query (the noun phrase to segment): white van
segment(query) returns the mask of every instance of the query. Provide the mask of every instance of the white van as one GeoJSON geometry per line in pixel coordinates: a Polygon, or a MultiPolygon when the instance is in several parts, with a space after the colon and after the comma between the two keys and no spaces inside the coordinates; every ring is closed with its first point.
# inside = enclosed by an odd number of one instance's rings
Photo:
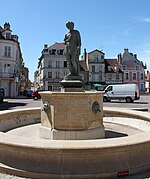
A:
{"type": "Polygon", "coordinates": [[[137,85],[135,84],[122,84],[118,85],[109,85],[105,88],[103,100],[105,102],[110,102],[112,100],[116,100],[114,99],[121,100],[126,100],[127,103],[131,103],[132,102],[135,100],[136,100],[140,99],[139,90],[137,85]]]}

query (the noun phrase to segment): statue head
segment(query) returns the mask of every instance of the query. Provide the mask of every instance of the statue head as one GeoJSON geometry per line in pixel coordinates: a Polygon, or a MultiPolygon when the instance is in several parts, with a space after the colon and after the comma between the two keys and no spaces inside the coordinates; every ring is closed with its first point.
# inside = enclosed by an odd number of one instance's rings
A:
{"type": "Polygon", "coordinates": [[[66,27],[71,30],[74,28],[74,23],[72,21],[68,21],[66,24],[66,27]]]}

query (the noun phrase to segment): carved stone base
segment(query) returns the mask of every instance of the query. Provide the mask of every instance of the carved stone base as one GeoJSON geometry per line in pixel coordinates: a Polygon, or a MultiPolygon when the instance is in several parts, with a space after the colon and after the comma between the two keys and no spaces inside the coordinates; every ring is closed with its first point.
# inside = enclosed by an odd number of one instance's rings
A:
{"type": "Polygon", "coordinates": [[[41,126],[40,129],[40,138],[54,140],[80,140],[97,139],[103,138],[105,137],[105,133],[104,126],[101,126],[96,128],[84,130],[72,130],[74,131],[68,130],[59,130],[53,129],[53,130],[47,127],[41,126]]]}
{"type": "Polygon", "coordinates": [[[63,80],[60,82],[62,86],[61,91],[64,92],[83,92],[84,91],[83,86],[83,82],[79,80],[63,80]]]}
{"type": "Polygon", "coordinates": [[[103,122],[103,93],[97,92],[51,92],[45,91],[47,92],[40,92],[41,96],[42,103],[41,116],[41,123],[40,136],[41,138],[54,139],[61,139],[65,140],[70,139],[87,139],[104,138],[104,134],[105,132],[103,122]]]}

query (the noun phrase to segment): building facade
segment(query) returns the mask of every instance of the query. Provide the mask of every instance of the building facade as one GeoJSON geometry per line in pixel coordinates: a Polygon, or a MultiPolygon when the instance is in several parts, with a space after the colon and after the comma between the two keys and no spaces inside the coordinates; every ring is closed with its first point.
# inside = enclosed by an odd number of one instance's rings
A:
{"type": "Polygon", "coordinates": [[[150,72],[148,70],[147,73],[145,75],[145,86],[146,90],[145,88],[147,94],[148,92],[150,95],[150,72]]]}
{"type": "Polygon", "coordinates": [[[32,83],[29,79],[29,69],[23,65],[25,64],[23,63],[21,70],[20,85],[20,94],[23,94],[24,90],[31,89],[32,83]]]}
{"type": "Polygon", "coordinates": [[[89,76],[89,82],[94,84],[98,83],[96,84],[104,83],[105,81],[105,67],[104,56],[105,54],[103,52],[96,49],[97,50],[90,51],[92,52],[87,53],[88,62],[89,76]]]}
{"type": "Polygon", "coordinates": [[[38,65],[38,69],[35,73],[35,78],[34,76],[35,82],[35,87],[38,89],[43,90],[56,91],[60,91],[60,86],[61,88],[60,82],[63,78],[65,76],[69,73],[69,68],[68,70],[66,58],[63,53],[65,47],[64,43],[56,43],[51,46],[49,48],[47,44],[44,45],[44,49],[42,50],[42,54],[40,58],[39,59],[38,65]]]}
{"type": "Polygon", "coordinates": [[[126,83],[132,83],[137,84],[141,93],[145,93],[145,74],[146,64],[145,66],[141,60],[140,62],[137,58],[137,55],[132,53],[129,53],[129,51],[126,47],[123,54],[119,54],[118,57],[118,61],[122,66],[123,71],[124,73],[123,82],[126,83]]]}
{"type": "Polygon", "coordinates": [[[21,71],[23,67],[22,68],[23,60],[22,55],[20,47],[20,44],[18,40],[18,36],[16,35],[12,35],[12,30],[10,29],[10,25],[9,23],[5,23],[3,28],[0,25],[0,87],[3,88],[4,88],[6,97],[15,97],[19,95],[20,93],[20,86],[22,74],[21,71]]]}
{"type": "Polygon", "coordinates": [[[122,66],[119,64],[117,59],[106,59],[104,60],[105,62],[105,81],[107,85],[112,84],[122,84],[123,82],[123,76],[124,72],[122,70],[122,66]]]}

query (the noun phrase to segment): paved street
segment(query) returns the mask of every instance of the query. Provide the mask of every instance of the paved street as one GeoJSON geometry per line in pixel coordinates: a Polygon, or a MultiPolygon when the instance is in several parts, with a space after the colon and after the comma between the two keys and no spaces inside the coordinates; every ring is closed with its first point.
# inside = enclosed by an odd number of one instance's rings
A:
{"type": "Polygon", "coordinates": [[[24,108],[36,107],[40,107],[41,105],[41,100],[34,100],[30,98],[22,98],[20,97],[16,99],[5,99],[3,103],[0,104],[0,110],[10,110],[24,108]]]}
{"type": "Polygon", "coordinates": [[[126,108],[135,109],[143,111],[147,111],[150,112],[150,95],[141,95],[140,98],[140,100],[136,100],[132,103],[126,103],[126,102],[122,100],[123,101],[113,100],[110,102],[106,102],[104,103],[104,107],[111,107],[126,108]]]}
{"type": "MultiPolygon", "coordinates": [[[[146,111],[150,112],[150,95],[141,95],[140,100],[135,101],[132,103],[126,103],[125,101],[121,101],[115,100],[117,101],[106,102],[104,103],[104,107],[115,107],[128,108],[146,111]]],[[[40,107],[41,105],[41,100],[35,100],[28,98],[19,98],[17,99],[5,99],[3,103],[0,104],[0,110],[8,110],[21,108],[36,107],[40,107]]]]}

